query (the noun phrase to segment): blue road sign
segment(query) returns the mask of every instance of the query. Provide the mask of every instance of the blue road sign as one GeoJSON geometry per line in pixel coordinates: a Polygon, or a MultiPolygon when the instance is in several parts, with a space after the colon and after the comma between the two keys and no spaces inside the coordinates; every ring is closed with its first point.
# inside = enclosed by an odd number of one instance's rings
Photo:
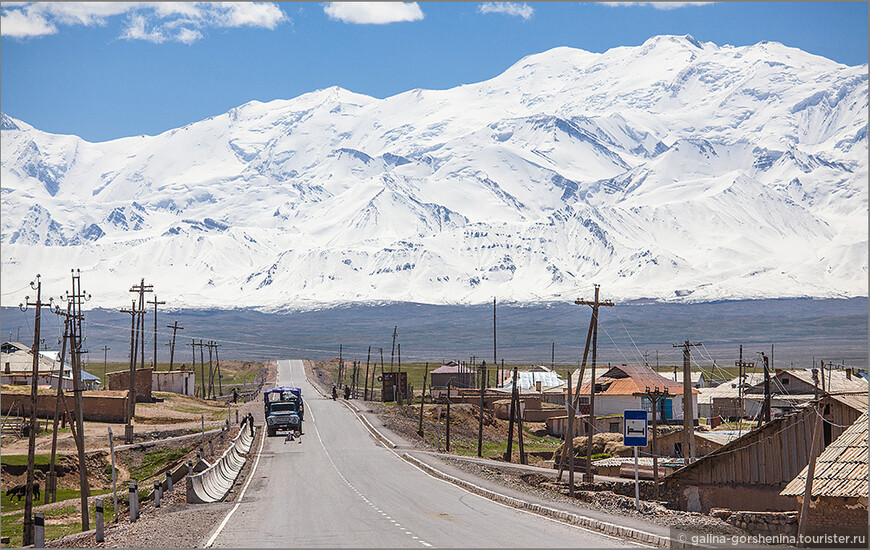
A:
{"type": "Polygon", "coordinates": [[[624,445],[630,447],[645,447],[648,443],[648,425],[647,412],[644,410],[624,410],[624,445]]]}

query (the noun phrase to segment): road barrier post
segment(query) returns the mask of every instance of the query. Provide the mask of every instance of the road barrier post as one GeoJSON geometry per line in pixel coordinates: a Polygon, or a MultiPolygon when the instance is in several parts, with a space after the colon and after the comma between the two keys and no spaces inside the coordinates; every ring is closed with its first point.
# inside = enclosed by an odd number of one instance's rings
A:
{"type": "Polygon", "coordinates": [[[36,512],[34,515],[34,548],[45,548],[44,539],[44,513],[40,512],[36,512]]]}
{"type": "Polygon", "coordinates": [[[96,542],[104,542],[104,514],[103,499],[97,498],[95,502],[95,513],[96,529],[95,538],[96,542]]]}
{"type": "Polygon", "coordinates": [[[139,518],[138,501],[138,490],[137,483],[134,479],[129,482],[129,500],[130,518],[131,522],[135,522],[139,518]]]}
{"type": "Polygon", "coordinates": [[[214,450],[213,439],[210,439],[209,442],[210,453],[209,456],[212,457],[214,456],[215,452],[214,450]]]}
{"type": "Polygon", "coordinates": [[[153,492],[154,498],[155,508],[160,508],[161,492],[161,486],[160,482],[155,480],[153,483],[153,492]]]}

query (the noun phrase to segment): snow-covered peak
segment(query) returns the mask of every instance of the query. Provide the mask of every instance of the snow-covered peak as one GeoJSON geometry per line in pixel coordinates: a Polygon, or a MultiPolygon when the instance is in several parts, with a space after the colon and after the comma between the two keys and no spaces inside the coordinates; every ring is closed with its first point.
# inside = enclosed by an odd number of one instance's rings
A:
{"type": "Polygon", "coordinates": [[[413,89],[381,100],[333,86],[288,99],[249,102],[218,115],[152,136],[137,136],[101,143],[46,133],[2,114],[2,265],[4,284],[24,286],[37,271],[63,285],[73,263],[104,290],[93,300],[100,305],[123,305],[130,284],[144,275],[174,291],[188,305],[289,305],[375,300],[472,303],[498,298],[517,301],[561,299],[594,282],[606,282],[613,297],[704,300],[754,297],[867,295],[867,67],[849,67],[775,43],[736,47],[700,42],[689,36],[658,36],[637,45],[593,53],[564,46],[525,57],[492,79],[445,90],[413,89]]]}

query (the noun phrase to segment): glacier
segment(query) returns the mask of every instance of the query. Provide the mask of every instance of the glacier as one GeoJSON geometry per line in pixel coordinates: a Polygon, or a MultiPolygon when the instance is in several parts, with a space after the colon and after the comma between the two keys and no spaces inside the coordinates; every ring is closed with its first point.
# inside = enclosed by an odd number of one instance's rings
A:
{"type": "Polygon", "coordinates": [[[129,288],[143,277],[171,307],[252,307],[273,311],[320,308],[342,303],[414,302],[440,304],[565,301],[588,295],[594,282],[613,300],[703,301],[792,297],[867,296],[868,218],[868,65],[850,67],[772,41],[737,47],[698,41],[688,36],[656,36],[639,46],[615,48],[598,54],[564,46],[525,57],[493,79],[444,90],[411,90],[382,100],[333,87],[286,100],[246,103],[225,113],[159,134],[92,143],[73,135],[51,135],[3,112],[0,178],[3,305],[16,305],[21,298],[6,291],[25,287],[38,272],[52,295],[69,286],[69,269],[81,268],[83,287],[92,289],[91,308],[128,306],[129,288]]]}

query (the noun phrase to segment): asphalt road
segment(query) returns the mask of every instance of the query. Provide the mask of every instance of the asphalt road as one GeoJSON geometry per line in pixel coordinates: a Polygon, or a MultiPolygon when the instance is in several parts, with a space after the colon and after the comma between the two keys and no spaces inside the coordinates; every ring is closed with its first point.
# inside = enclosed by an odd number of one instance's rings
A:
{"type": "Polygon", "coordinates": [[[257,468],[237,509],[214,540],[214,547],[358,547],[362,548],[499,547],[539,548],[570,547],[574,548],[636,546],[627,542],[495,503],[428,475],[377,443],[353,413],[339,401],[324,398],[306,381],[302,361],[278,361],[278,384],[302,387],[306,407],[302,442],[286,442],[283,436],[266,438],[257,468]]]}

